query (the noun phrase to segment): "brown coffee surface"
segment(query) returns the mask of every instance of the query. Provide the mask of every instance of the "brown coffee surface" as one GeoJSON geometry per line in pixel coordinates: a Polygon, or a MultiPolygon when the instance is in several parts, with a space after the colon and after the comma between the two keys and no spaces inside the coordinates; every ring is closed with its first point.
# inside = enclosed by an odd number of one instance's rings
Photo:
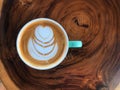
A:
{"type": "MultiPolygon", "coordinates": [[[[20,50],[22,54],[22,57],[26,58],[23,60],[35,66],[44,66],[52,64],[59,60],[59,58],[61,58],[64,54],[64,53],[66,46],[66,40],[63,32],[61,28],[56,24],[55,24],[52,22],[44,20],[36,22],[35,22],[27,26],[26,28],[22,29],[23,31],[21,35],[19,36],[21,37],[19,45],[20,50]],[[32,41],[33,43],[35,38],[36,40],[35,35],[36,26],[37,28],[38,26],[42,26],[43,28],[43,32],[44,30],[44,28],[49,26],[52,29],[53,33],[54,36],[51,38],[54,38],[54,42],[53,40],[52,45],[54,44],[53,48],[54,50],[55,48],[55,43],[56,43],[58,48],[56,54],[55,52],[55,56],[49,59],[49,58],[46,60],[42,60],[33,58],[30,54],[30,52],[34,52],[32,49],[29,53],[28,48],[28,42],[31,37],[32,39],[32,41]]],[[[35,40],[35,44],[36,42],[39,46],[37,47],[43,47],[41,48],[45,49],[47,48],[51,46],[44,47],[37,42],[35,40]]],[[[40,38],[37,38],[37,41],[39,41],[43,43],[45,46],[47,43],[47,42],[43,42],[38,39],[40,38]]],[[[44,55],[42,53],[38,52],[38,54],[40,54],[42,56],[47,56],[46,54],[44,55]]],[[[53,50],[52,51],[48,53],[48,55],[52,53],[53,50]]],[[[38,31],[37,34],[39,34],[38,31]]],[[[44,41],[44,39],[42,40],[44,41]]],[[[52,41],[51,39],[50,41],[52,41]]],[[[36,48],[35,46],[34,48],[36,48]]],[[[34,46],[34,43],[33,44],[34,46]]]]}

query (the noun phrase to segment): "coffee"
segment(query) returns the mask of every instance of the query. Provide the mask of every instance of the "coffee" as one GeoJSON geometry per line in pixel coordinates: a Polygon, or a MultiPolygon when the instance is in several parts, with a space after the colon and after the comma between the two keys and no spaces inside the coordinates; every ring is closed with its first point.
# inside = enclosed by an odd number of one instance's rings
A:
{"type": "Polygon", "coordinates": [[[67,48],[66,43],[66,39],[64,34],[61,28],[62,27],[60,27],[56,24],[52,22],[46,20],[42,20],[40,21],[34,22],[28,25],[24,28],[23,29],[21,34],[20,35],[18,48],[19,48],[21,55],[24,59],[24,61],[32,65],[32,66],[36,66],[36,67],[38,66],[45,67],[55,63],[56,62],[63,56],[66,46],[67,48]]]}

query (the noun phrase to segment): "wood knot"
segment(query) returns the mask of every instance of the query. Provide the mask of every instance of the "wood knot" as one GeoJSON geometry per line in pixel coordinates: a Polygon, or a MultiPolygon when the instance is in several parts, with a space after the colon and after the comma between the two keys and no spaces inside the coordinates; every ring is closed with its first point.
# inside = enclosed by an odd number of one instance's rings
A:
{"type": "Polygon", "coordinates": [[[31,4],[33,0],[21,0],[19,1],[23,6],[27,4],[31,4]]]}
{"type": "Polygon", "coordinates": [[[80,27],[87,28],[89,27],[89,25],[84,23],[80,23],[80,22],[76,17],[74,18],[73,19],[74,23],[78,26],[80,27]]]}

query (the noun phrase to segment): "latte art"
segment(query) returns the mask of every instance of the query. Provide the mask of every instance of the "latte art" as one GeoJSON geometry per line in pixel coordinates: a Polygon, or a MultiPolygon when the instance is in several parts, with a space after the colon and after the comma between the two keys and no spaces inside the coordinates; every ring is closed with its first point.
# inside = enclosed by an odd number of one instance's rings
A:
{"type": "Polygon", "coordinates": [[[32,58],[33,58],[37,60],[49,60],[55,56],[58,50],[58,45],[54,36],[54,33],[51,27],[47,26],[44,27],[40,25],[36,27],[34,32],[33,36],[31,36],[28,42],[28,51],[32,58]]]}

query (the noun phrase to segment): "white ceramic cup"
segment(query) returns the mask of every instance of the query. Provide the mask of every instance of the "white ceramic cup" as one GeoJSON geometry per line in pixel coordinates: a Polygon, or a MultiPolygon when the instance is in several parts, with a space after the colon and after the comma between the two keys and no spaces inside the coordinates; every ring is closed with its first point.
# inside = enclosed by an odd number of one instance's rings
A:
{"type": "Polygon", "coordinates": [[[37,18],[39,19],[35,19],[31,21],[24,25],[22,29],[20,31],[17,38],[16,45],[17,51],[19,55],[19,56],[24,63],[32,68],[40,70],[47,70],[55,67],[59,65],[65,58],[68,52],[69,48],[77,48],[78,49],[82,47],[82,42],[80,41],[69,41],[67,33],[66,33],[64,28],[57,22],[51,19],[47,18],[37,18]],[[47,66],[35,66],[28,62],[27,61],[25,57],[23,57],[20,49],[20,44],[19,43],[21,39],[21,35],[23,34],[26,29],[25,28],[30,25],[36,22],[39,22],[44,20],[44,21],[48,21],[55,24],[59,27],[60,27],[62,31],[64,34],[66,42],[65,49],[61,57],[54,63],[47,66]]]}

